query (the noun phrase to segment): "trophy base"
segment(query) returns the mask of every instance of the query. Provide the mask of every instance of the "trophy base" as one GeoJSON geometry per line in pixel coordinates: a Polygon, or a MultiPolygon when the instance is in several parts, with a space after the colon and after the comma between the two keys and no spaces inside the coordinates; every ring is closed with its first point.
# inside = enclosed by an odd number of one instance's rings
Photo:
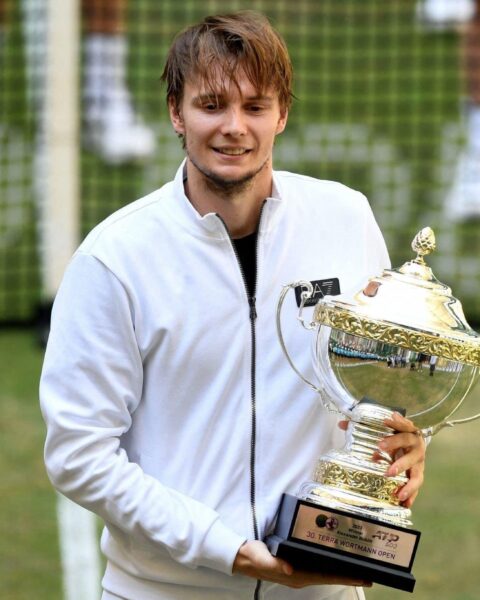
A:
{"type": "Polygon", "coordinates": [[[324,506],[284,493],[274,533],[265,540],[273,555],[284,559],[295,567],[304,570],[312,570],[353,577],[405,591],[412,592],[416,582],[411,570],[421,532],[350,513],[346,511],[324,506]]]}

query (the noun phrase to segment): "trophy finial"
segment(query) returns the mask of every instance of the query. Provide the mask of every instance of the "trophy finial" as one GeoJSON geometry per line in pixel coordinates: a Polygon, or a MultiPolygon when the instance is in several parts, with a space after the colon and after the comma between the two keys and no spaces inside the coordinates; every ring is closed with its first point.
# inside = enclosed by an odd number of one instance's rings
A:
{"type": "Polygon", "coordinates": [[[418,232],[412,242],[411,246],[414,252],[418,253],[417,254],[416,262],[424,264],[424,260],[423,257],[433,252],[436,248],[436,241],[434,231],[429,227],[425,227],[418,232]]]}

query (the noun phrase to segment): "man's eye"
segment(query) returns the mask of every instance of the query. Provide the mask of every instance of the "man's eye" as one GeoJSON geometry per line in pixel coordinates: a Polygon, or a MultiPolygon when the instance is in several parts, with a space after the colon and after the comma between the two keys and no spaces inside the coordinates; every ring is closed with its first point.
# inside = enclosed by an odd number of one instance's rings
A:
{"type": "Polygon", "coordinates": [[[250,112],[261,112],[263,109],[263,107],[258,105],[251,105],[249,108],[250,112]]]}
{"type": "Polygon", "coordinates": [[[204,109],[208,111],[213,111],[219,109],[219,105],[215,103],[209,103],[204,105],[204,109]]]}

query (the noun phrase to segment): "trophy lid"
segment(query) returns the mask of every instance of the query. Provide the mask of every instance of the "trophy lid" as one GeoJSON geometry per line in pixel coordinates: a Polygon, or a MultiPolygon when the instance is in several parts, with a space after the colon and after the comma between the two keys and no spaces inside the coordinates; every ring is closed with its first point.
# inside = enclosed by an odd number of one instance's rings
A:
{"type": "Polygon", "coordinates": [[[453,296],[450,288],[437,280],[424,258],[436,248],[435,237],[432,228],[426,227],[417,234],[412,243],[412,248],[417,254],[416,258],[407,262],[397,269],[387,269],[379,276],[371,278],[365,288],[354,295],[351,300],[326,298],[317,303],[314,313],[314,321],[351,334],[396,345],[411,350],[441,357],[475,366],[480,366],[480,336],[467,324],[460,301],[453,296]]]}

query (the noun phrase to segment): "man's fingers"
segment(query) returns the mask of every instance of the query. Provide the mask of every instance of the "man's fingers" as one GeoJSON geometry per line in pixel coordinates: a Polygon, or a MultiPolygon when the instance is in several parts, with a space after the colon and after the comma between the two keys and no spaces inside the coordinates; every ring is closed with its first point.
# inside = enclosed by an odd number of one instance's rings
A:
{"type": "Polygon", "coordinates": [[[394,457],[400,456],[401,458],[405,458],[408,454],[412,454],[412,459],[416,460],[424,456],[425,452],[425,444],[424,439],[413,433],[399,433],[385,438],[379,442],[378,446],[380,450],[388,453],[394,457]],[[402,450],[404,452],[398,452],[402,450]]]}
{"type": "Polygon", "coordinates": [[[418,464],[411,468],[409,475],[409,480],[397,493],[399,500],[405,505],[408,500],[409,502],[407,507],[411,506],[417,495],[419,490],[423,483],[424,477],[424,471],[423,464],[418,464]]]}
{"type": "Polygon", "coordinates": [[[259,541],[247,541],[242,545],[237,554],[233,567],[233,572],[254,578],[278,583],[293,588],[301,588],[309,585],[332,584],[337,584],[353,586],[368,586],[372,584],[361,580],[348,578],[343,576],[324,573],[297,571],[286,561],[271,555],[266,545],[259,541]]]}
{"type": "Polygon", "coordinates": [[[284,580],[282,584],[292,588],[300,588],[312,585],[340,585],[356,587],[371,587],[372,583],[371,582],[356,578],[349,578],[344,576],[326,573],[319,573],[302,571],[294,571],[292,575],[284,580]]]}
{"type": "Polygon", "coordinates": [[[426,445],[422,435],[413,422],[395,412],[391,419],[386,419],[385,424],[395,429],[397,433],[388,436],[379,442],[379,450],[386,452],[396,459],[387,471],[387,475],[394,476],[402,472],[409,471],[413,466],[424,463],[425,455],[426,445]]]}
{"type": "MultiPolygon", "coordinates": [[[[387,436],[378,443],[378,451],[374,453],[372,458],[376,461],[381,460],[393,461],[386,471],[386,476],[396,476],[402,473],[407,473],[409,477],[408,481],[397,493],[400,500],[405,507],[409,508],[413,503],[423,482],[426,444],[422,434],[413,422],[394,411],[391,418],[385,419],[384,424],[396,432],[387,436]]],[[[338,424],[341,429],[345,430],[350,422],[343,420],[338,424]]]]}
{"type": "Polygon", "coordinates": [[[385,475],[394,477],[402,473],[408,472],[411,475],[413,468],[421,464],[423,465],[423,453],[415,451],[411,451],[406,454],[391,464],[387,470],[385,475]]]}
{"type": "Polygon", "coordinates": [[[285,574],[290,575],[293,571],[293,567],[286,561],[282,559],[274,557],[263,542],[253,541],[249,545],[252,550],[253,550],[250,556],[252,562],[258,569],[276,572],[279,574],[285,574]]]}
{"type": "Polygon", "coordinates": [[[387,471],[387,475],[394,476],[400,473],[408,470],[418,463],[423,463],[425,458],[426,445],[424,439],[416,433],[398,433],[387,437],[380,441],[378,445],[380,450],[389,454],[396,459],[387,471]]]}
{"type": "Polygon", "coordinates": [[[280,572],[285,575],[290,576],[293,574],[294,570],[292,566],[288,563],[287,562],[280,559],[277,559],[279,563],[280,572]]]}
{"type": "Polygon", "coordinates": [[[418,495],[418,491],[416,491],[408,498],[404,501],[403,500],[402,505],[406,508],[411,508],[415,500],[418,495]]]}
{"type": "Polygon", "coordinates": [[[417,428],[412,421],[403,416],[397,412],[393,412],[392,417],[384,420],[384,422],[386,425],[399,432],[408,432],[415,433],[417,430],[417,428]]]}
{"type": "Polygon", "coordinates": [[[426,444],[422,435],[413,422],[397,413],[393,413],[392,418],[385,420],[385,424],[397,432],[388,436],[379,442],[379,449],[393,457],[394,461],[386,471],[386,476],[395,476],[406,472],[409,478],[407,483],[397,491],[397,495],[403,506],[410,508],[414,502],[420,488],[423,483],[424,475],[426,444]]]}

